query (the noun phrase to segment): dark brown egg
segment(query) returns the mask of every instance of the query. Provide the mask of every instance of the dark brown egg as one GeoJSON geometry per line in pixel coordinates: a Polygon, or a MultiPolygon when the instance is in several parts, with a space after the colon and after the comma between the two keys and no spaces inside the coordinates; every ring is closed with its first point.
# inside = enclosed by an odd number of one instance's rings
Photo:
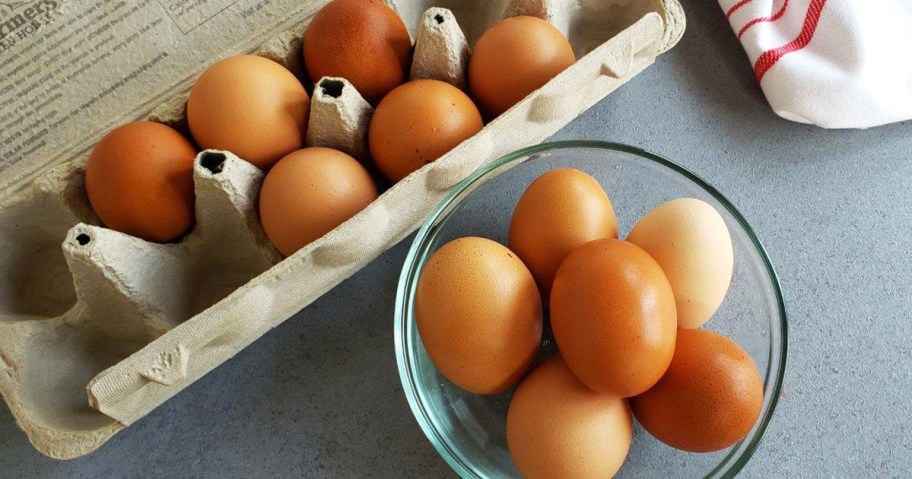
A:
{"type": "Polygon", "coordinates": [[[482,35],[472,51],[468,71],[469,87],[481,110],[489,118],[496,117],[542,86],[576,61],[571,45],[559,30],[545,20],[529,16],[518,16],[501,20],[482,35]]]}
{"type": "Polygon", "coordinates": [[[311,80],[315,82],[326,76],[346,78],[368,102],[375,104],[386,94],[406,80],[411,61],[411,42],[409,34],[403,22],[391,8],[379,0],[333,0],[321,9],[313,19],[305,34],[303,44],[304,61],[311,80]]]}
{"type": "Polygon", "coordinates": [[[401,85],[387,95],[378,106],[371,120],[369,131],[369,145],[372,156],[378,168],[386,178],[395,183],[427,164],[432,162],[481,130],[483,126],[481,115],[469,97],[459,89],[445,82],[434,80],[416,80],[401,85]]]}
{"type": "Polygon", "coordinates": [[[92,208],[104,224],[109,228],[150,241],[165,242],[175,240],[187,232],[194,224],[193,161],[197,152],[191,143],[173,128],[153,122],[143,121],[125,125],[113,130],[104,137],[93,150],[87,163],[85,173],[86,191],[92,208]]]}
{"type": "Polygon", "coordinates": [[[734,341],[711,331],[692,329],[683,329],[678,332],[676,348],[671,364],[661,380],[646,392],[630,400],[634,414],[647,431],[663,442],[675,448],[693,452],[709,452],[723,449],[736,443],[750,431],[760,414],[763,398],[763,384],[758,370],[750,356],[734,341]]]}

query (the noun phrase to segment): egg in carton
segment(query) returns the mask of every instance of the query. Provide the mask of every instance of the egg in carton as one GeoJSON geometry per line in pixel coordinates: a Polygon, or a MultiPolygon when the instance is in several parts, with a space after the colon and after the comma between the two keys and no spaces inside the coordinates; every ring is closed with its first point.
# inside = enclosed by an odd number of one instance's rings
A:
{"type": "MultiPolygon", "coordinates": [[[[192,232],[176,244],[153,244],[103,227],[87,202],[83,177],[86,156],[52,169],[25,189],[0,204],[0,227],[6,236],[0,264],[6,274],[0,282],[0,392],[36,449],[51,457],[65,459],[85,455],[250,344],[410,234],[455,185],[479,167],[517,149],[540,142],[642,70],[678,41],[684,30],[684,15],[677,0],[504,0],[485,2],[392,0],[387,2],[403,19],[415,44],[411,78],[435,78],[464,89],[470,46],[489,27],[505,16],[530,15],[546,19],[567,35],[579,61],[451,151],[388,189],[374,203],[334,230],[283,260],[265,237],[255,209],[263,172],[228,151],[202,151],[193,162],[197,222],[192,232]]],[[[373,109],[345,78],[322,78],[314,87],[306,141],[309,146],[330,146],[369,162],[366,134],[373,109]]],[[[275,60],[306,81],[300,51],[309,18],[297,27],[266,42],[254,53],[275,60]]],[[[148,118],[187,133],[185,93],[159,106],[148,118]]]]}

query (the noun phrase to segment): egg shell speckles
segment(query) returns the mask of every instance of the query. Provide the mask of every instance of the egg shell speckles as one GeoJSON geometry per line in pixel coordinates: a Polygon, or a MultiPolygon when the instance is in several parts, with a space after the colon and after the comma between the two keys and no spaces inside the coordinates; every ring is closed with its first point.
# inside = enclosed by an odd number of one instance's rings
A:
{"type": "Polygon", "coordinates": [[[614,239],[600,239],[584,244],[570,253],[559,268],[551,291],[550,316],[556,342],[567,365],[580,380],[595,391],[619,397],[630,397],[644,392],[658,381],[668,366],[674,353],[677,322],[672,290],[660,267],[645,251],[629,243],[614,239]]]}
{"type": "Polygon", "coordinates": [[[483,126],[481,115],[469,97],[459,89],[445,82],[434,80],[415,80],[402,85],[391,92],[381,101],[373,115],[369,129],[369,147],[375,163],[383,175],[392,182],[398,181],[427,164],[432,162],[481,130],[483,126]]]}
{"type": "Polygon", "coordinates": [[[93,209],[107,227],[148,241],[165,242],[177,239],[189,230],[195,223],[193,177],[193,162],[197,152],[191,143],[173,128],[153,122],[142,121],[121,126],[108,133],[94,148],[86,165],[85,178],[87,195],[93,209]]]}
{"type": "Polygon", "coordinates": [[[597,180],[586,173],[572,168],[562,168],[549,171],[533,181],[520,198],[512,216],[509,233],[509,245],[520,257],[529,268],[535,278],[541,292],[543,300],[547,305],[554,276],[563,259],[575,248],[592,240],[603,238],[617,238],[618,233],[615,215],[611,202],[597,180]]]}
{"type": "Polygon", "coordinates": [[[274,61],[259,56],[243,55],[219,61],[204,72],[193,87],[187,105],[188,122],[194,138],[202,148],[227,150],[266,171],[285,155],[301,148],[304,142],[310,107],[309,96],[300,81],[288,70],[274,61]]]}
{"type": "Polygon", "coordinates": [[[709,203],[693,198],[683,198],[667,202],[657,207],[642,218],[629,234],[627,240],[643,249],[652,256],[665,272],[674,293],[678,312],[678,323],[680,328],[698,328],[711,318],[724,300],[732,279],[734,256],[730,234],[721,215],[709,203]]]}
{"type": "Polygon", "coordinates": [[[304,61],[309,75],[314,83],[325,77],[342,77],[352,83],[365,99],[374,104],[380,101],[386,94],[405,81],[410,67],[412,51],[410,36],[403,22],[391,8],[378,0],[334,0],[322,8],[312,20],[305,34],[303,42],[304,61]]]}
{"type": "Polygon", "coordinates": [[[288,256],[327,233],[366,207],[377,198],[378,192],[367,170],[354,158],[337,150],[321,147],[312,147],[296,151],[281,159],[264,179],[259,198],[259,211],[264,230],[272,243],[282,254],[288,256]]]}
{"type": "Polygon", "coordinates": [[[650,390],[630,400],[637,419],[652,435],[672,447],[693,452],[709,452],[723,449],[737,442],[750,431],[760,414],[763,398],[763,384],[758,370],[750,356],[734,341],[711,331],[701,330],[679,330],[674,359],[662,379],[650,390]]]}
{"type": "Polygon", "coordinates": [[[501,20],[482,35],[472,50],[468,71],[468,83],[472,93],[486,117],[493,118],[504,112],[574,63],[575,57],[571,45],[559,30],[545,20],[529,16],[517,16],[501,20]]]}
{"type": "Polygon", "coordinates": [[[466,237],[451,241],[436,251],[427,262],[419,279],[415,301],[415,315],[420,336],[430,358],[439,371],[453,383],[471,392],[482,394],[501,393],[513,386],[527,371],[539,350],[542,334],[542,308],[537,288],[531,274],[515,254],[499,243],[479,237],[466,237]]]}
{"type": "Polygon", "coordinates": [[[544,362],[529,374],[518,387],[510,404],[507,419],[507,441],[509,450],[519,470],[528,478],[611,478],[620,468],[626,459],[632,439],[632,416],[626,400],[593,392],[576,378],[560,357],[552,357],[544,362]]]}

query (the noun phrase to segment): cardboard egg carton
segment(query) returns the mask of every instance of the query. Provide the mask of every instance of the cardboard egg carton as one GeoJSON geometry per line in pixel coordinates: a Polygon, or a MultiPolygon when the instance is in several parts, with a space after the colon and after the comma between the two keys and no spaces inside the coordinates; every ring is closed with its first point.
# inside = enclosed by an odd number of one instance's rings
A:
{"type": "MultiPolygon", "coordinates": [[[[49,456],[64,459],[85,455],[265,334],[414,231],[451,188],[477,168],[515,150],[543,140],[652,63],[656,56],[672,47],[684,32],[684,15],[676,0],[501,0],[486,2],[393,0],[388,2],[405,22],[416,45],[411,73],[412,78],[436,78],[464,88],[470,47],[484,31],[504,16],[533,15],[548,20],[568,36],[579,61],[447,154],[386,190],[373,204],[331,232],[283,260],[269,243],[259,223],[255,202],[264,173],[227,151],[202,151],[194,161],[197,225],[179,244],[155,244],[103,228],[87,203],[83,180],[84,156],[49,170],[27,188],[0,202],[0,230],[5,237],[0,262],[6,274],[0,281],[0,392],[36,449],[49,456]]],[[[320,78],[313,92],[306,144],[333,147],[369,162],[366,134],[373,109],[344,78],[320,78]]],[[[308,17],[295,28],[266,41],[255,53],[279,61],[306,82],[300,51],[308,17]]],[[[160,105],[147,117],[187,133],[184,93],[160,105]]]]}

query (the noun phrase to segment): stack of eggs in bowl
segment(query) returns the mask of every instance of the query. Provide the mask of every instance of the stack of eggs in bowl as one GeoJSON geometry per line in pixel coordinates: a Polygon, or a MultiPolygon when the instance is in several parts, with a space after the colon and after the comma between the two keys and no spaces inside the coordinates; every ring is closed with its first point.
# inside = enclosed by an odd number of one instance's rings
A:
{"type": "Polygon", "coordinates": [[[737,343],[722,334],[699,328],[715,314],[728,293],[733,271],[734,251],[727,223],[713,206],[697,198],[680,198],[663,203],[639,219],[624,241],[619,239],[614,207],[598,180],[575,168],[558,168],[539,176],[522,194],[511,216],[507,245],[473,235],[450,240],[425,259],[413,293],[414,320],[428,357],[441,375],[464,390],[481,395],[495,395],[514,389],[505,419],[506,444],[516,468],[527,477],[611,477],[619,471],[629,453],[634,430],[633,417],[652,435],[673,448],[693,452],[712,452],[730,447],[748,434],[760,417],[764,401],[764,383],[751,356],[737,343]],[[540,346],[549,325],[558,351],[543,358],[540,346]]]}
{"type": "Polygon", "coordinates": [[[385,186],[398,182],[482,130],[485,120],[492,120],[576,61],[570,43],[555,27],[542,19],[525,16],[506,18],[490,28],[478,41],[469,62],[468,92],[443,81],[428,79],[408,80],[414,50],[405,24],[389,6],[379,0],[332,0],[317,13],[304,34],[302,53],[306,73],[315,84],[328,77],[343,78],[374,108],[368,131],[370,158],[357,159],[342,151],[316,146],[305,147],[311,100],[304,82],[280,64],[261,56],[245,55],[224,59],[209,67],[194,84],[186,107],[190,138],[167,126],[150,122],[131,123],[113,130],[97,145],[86,166],[86,190],[93,208],[105,226],[152,242],[178,242],[195,224],[192,163],[199,149],[227,150],[267,172],[259,196],[260,219],[266,235],[279,252],[287,257],[336,227],[372,203],[385,186]]]}

